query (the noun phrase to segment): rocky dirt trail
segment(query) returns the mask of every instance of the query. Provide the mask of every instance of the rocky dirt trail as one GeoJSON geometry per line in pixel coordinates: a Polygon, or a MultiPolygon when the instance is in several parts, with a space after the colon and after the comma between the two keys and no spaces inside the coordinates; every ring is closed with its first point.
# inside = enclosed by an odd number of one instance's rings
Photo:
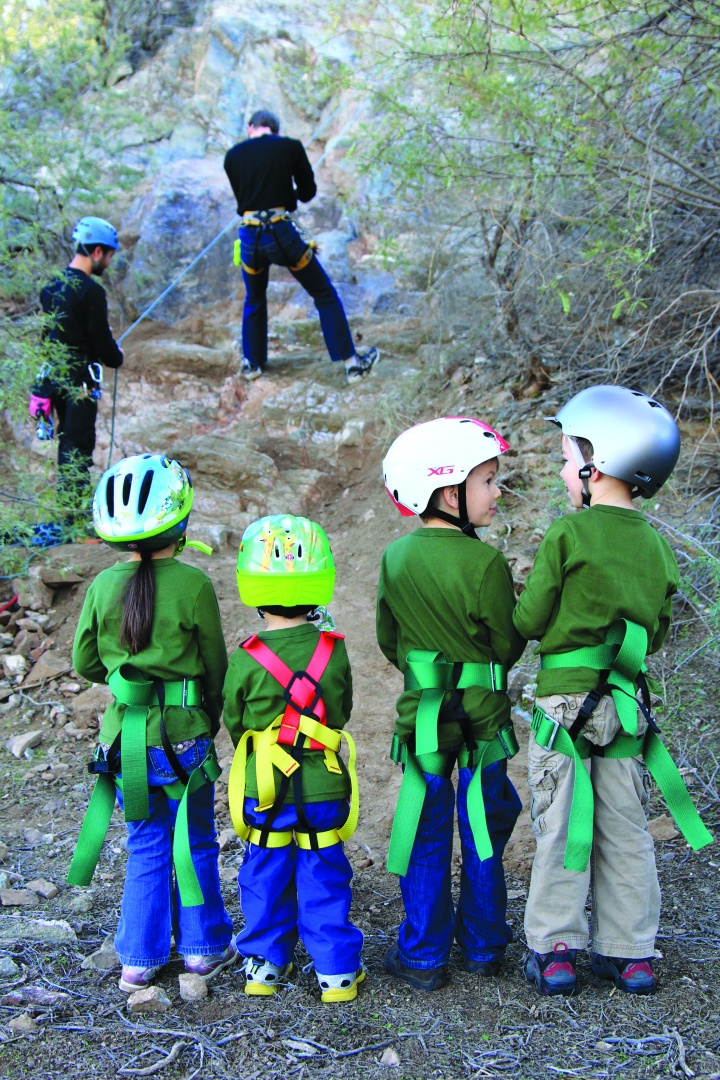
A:
{"type": "MultiPolygon", "coordinates": [[[[339,572],[332,612],[348,643],[356,688],[351,729],[358,745],[361,798],[360,825],[348,848],[355,870],[354,917],[365,933],[369,976],[356,1004],[322,1008],[302,948],[293,986],[268,1002],[245,998],[238,974],[223,974],[202,1001],[181,998],[178,960],[164,969],[155,995],[134,1012],[118,989],[116,959],[112,946],[124,873],[124,828],[117,812],[91,889],[73,889],[63,883],[91,786],[85,768],[109,691],[86,685],[71,669],[71,644],[84,593],[94,574],[116,558],[106,547],[66,545],[30,562],[29,575],[2,586],[0,605],[18,592],[18,604],[0,613],[0,731],[0,808],[0,1078],[33,1077],[158,1075],[169,1080],[209,1077],[480,1077],[565,1075],[587,1077],[720,1076],[716,1007],[718,984],[718,866],[714,851],[691,854],[657,802],[652,815],[664,890],[659,993],[654,999],[628,1000],[590,976],[588,959],[581,959],[582,994],[571,1001],[540,1000],[523,980],[522,916],[533,846],[526,808],[507,851],[510,916],[516,938],[501,977],[487,981],[466,975],[453,960],[451,984],[434,995],[416,994],[385,976],[381,959],[402,915],[397,881],[384,872],[384,859],[400,777],[387,755],[400,678],[381,656],[374,641],[374,599],[381,549],[413,524],[398,516],[381,487],[382,450],[407,419],[463,410],[494,419],[516,448],[503,464],[504,508],[486,539],[504,548],[520,582],[547,523],[548,492],[555,469],[535,403],[514,403],[507,390],[487,389],[480,365],[437,362],[436,347],[423,344],[421,324],[412,318],[375,318],[364,322],[365,344],[378,343],[384,354],[375,376],[349,389],[318,347],[317,328],[301,319],[276,322],[268,376],[248,386],[240,381],[226,331],[194,321],[172,330],[151,324],[134,340],[120,385],[117,446],[122,453],[164,449],[192,469],[197,492],[190,533],[217,548],[210,560],[195,551],[182,556],[210,573],[218,594],[229,650],[258,627],[257,616],[239,603],[233,574],[238,540],[246,523],[263,512],[303,512],[321,521],[330,536],[339,572]],[[539,474],[535,495],[527,490],[528,472],[539,474]]],[[[229,824],[225,782],[216,787],[223,887],[236,927],[242,923],[234,880],[243,851],[229,824]]],[[[525,743],[534,667],[529,650],[511,678],[518,734],[525,743]]],[[[700,771],[696,784],[716,818],[712,773],[700,771]]],[[[523,752],[511,764],[511,773],[527,807],[523,752]]],[[[228,736],[219,736],[220,759],[228,766],[232,750],[228,736]]],[[[697,779],[692,754],[686,776],[697,779]]]]}

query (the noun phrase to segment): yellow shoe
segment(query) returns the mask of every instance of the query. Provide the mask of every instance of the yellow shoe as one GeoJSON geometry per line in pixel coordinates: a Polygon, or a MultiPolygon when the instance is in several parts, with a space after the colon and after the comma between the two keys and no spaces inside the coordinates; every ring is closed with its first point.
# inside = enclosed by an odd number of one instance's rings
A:
{"type": "Polygon", "coordinates": [[[330,1003],[350,1001],[357,998],[358,986],[366,977],[365,969],[361,966],[357,971],[338,975],[323,975],[316,971],[321,993],[321,999],[323,1003],[330,1003]]]}
{"type": "Polygon", "coordinates": [[[248,957],[245,962],[244,971],[246,977],[245,994],[253,996],[270,996],[275,994],[282,983],[291,972],[293,967],[292,962],[282,966],[275,965],[261,957],[248,957]]]}

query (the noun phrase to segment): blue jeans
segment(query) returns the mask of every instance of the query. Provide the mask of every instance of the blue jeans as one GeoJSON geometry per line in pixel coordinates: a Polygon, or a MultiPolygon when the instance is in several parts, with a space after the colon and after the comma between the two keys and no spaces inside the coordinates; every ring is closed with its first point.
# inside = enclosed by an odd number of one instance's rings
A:
{"type": "Polygon", "coordinates": [[[241,226],[239,230],[243,263],[257,272],[251,274],[243,268],[242,272],[246,291],[243,314],[242,335],[243,356],[255,367],[263,369],[267,361],[267,302],[266,295],[270,264],[286,266],[313,299],[320,318],[321,328],[327,349],[333,361],[342,361],[354,357],[355,351],[350,330],[342,303],[331,281],[315,254],[302,270],[291,270],[292,266],[299,264],[309,246],[298,232],[293,222],[288,220],[261,229],[256,226],[241,226]]]}
{"type": "MultiPolygon", "coordinates": [[[[318,973],[332,975],[355,972],[359,967],[364,935],[350,921],[352,871],[341,843],[314,851],[301,849],[294,843],[278,848],[265,848],[249,843],[238,876],[239,893],[246,924],[235,940],[239,950],[244,956],[260,956],[281,967],[291,962],[300,935],[318,973]]],[[[347,817],[348,805],[345,799],[304,804],[305,815],[310,825],[320,831],[340,827],[347,817]]],[[[298,817],[294,804],[286,804],[277,816],[273,827],[280,830],[298,828],[298,817]]],[[[258,800],[245,798],[245,817],[258,829],[268,816],[253,810],[258,800]]]]}
{"type": "Polygon", "coordinates": [[[406,915],[399,929],[398,944],[401,961],[411,968],[433,969],[448,963],[454,937],[465,957],[476,962],[501,959],[512,934],[505,921],[507,900],[502,855],[521,809],[521,802],[507,775],[507,761],[500,761],[482,770],[482,790],[488,829],[493,849],[493,857],[481,862],[477,854],[467,813],[467,791],[474,770],[459,768],[458,793],[458,815],[462,860],[460,894],[456,911],[451,897],[451,871],[455,793],[452,780],[425,774],[427,791],[407,875],[399,879],[406,915]]]}
{"type": "MultiPolygon", "coordinates": [[[[193,862],[204,898],[204,905],[183,909],[173,877],[172,848],[173,830],[179,802],[168,798],[162,789],[177,779],[162,748],[149,747],[147,752],[150,816],[146,821],[126,822],[128,858],[119,925],[115,938],[115,947],[122,964],[142,967],[159,966],[169,961],[171,933],[175,938],[175,947],[180,955],[214,955],[222,953],[231,942],[232,922],[225,909],[221,894],[218,867],[219,849],[215,835],[213,785],[204,785],[191,796],[188,803],[188,826],[193,862]]],[[[205,755],[210,740],[202,738],[178,759],[188,774],[196,767],[205,755]]],[[[123,806],[122,793],[118,790],[118,802],[123,806]]]]}

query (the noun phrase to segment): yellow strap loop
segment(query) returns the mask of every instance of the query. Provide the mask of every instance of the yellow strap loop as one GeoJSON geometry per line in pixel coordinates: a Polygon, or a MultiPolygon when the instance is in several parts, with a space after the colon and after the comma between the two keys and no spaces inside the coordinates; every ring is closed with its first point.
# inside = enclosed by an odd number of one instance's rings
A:
{"type": "Polygon", "coordinates": [[[308,246],[304,254],[297,264],[289,267],[290,271],[298,272],[304,269],[309,263],[313,257],[314,252],[311,246],[308,246]]]}

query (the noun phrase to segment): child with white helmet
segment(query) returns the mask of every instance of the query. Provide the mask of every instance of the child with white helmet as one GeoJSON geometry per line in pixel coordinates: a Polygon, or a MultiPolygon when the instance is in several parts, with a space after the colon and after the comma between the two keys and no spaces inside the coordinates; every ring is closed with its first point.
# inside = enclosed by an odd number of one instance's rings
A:
{"type": "Polygon", "coordinates": [[[100,573],[87,591],[74,643],[73,664],[79,675],[95,683],[107,682],[114,696],[104,713],[95,758],[89,769],[98,776],[67,881],[74,885],[89,885],[117,797],[127,823],[127,870],[115,947],[123,967],[119,989],[129,993],[146,987],[170,957],[171,935],[188,971],[208,981],[236,960],[231,923],[221,897],[214,817],[213,783],[220,772],[211,739],[219,727],[227,659],[215,591],[206,574],[174,558],[183,549],[194,492],[188,471],[165,456],[145,454],[124,459],[105,472],[94,494],[93,515],[96,532],[109,545],[132,555],[100,573]]]}
{"type": "Polygon", "coordinates": [[[693,848],[711,842],[658,735],[652,715],[644,659],[662,646],[671,621],[671,603],[679,582],[676,560],[669,546],[632,504],[635,496],[652,497],[670,477],[679,456],[680,438],[674,419],[661,404],[643,393],[619,386],[603,385],[582,390],[550,419],[562,430],[563,480],[575,513],[555,521],[546,531],[513,617],[519,632],[537,641],[541,661],[528,758],[531,813],[537,844],[525,917],[528,956],[525,975],[543,995],[572,995],[577,991],[576,954],[589,943],[585,906],[593,864],[593,973],[632,995],[654,993],[653,960],[661,901],[652,842],[645,814],[647,765],[693,848]]]}
{"type": "Polygon", "coordinates": [[[500,456],[509,449],[505,439],[481,421],[463,417],[445,417],[412,427],[395,439],[383,463],[385,488],[402,515],[420,515],[424,526],[390,544],[383,554],[377,604],[377,638],[384,655],[405,675],[405,690],[400,697],[391,757],[405,769],[391,836],[388,870],[398,874],[406,913],[396,943],[385,954],[385,970],[415,988],[431,992],[445,984],[453,939],[458,943],[465,970],[485,976],[497,975],[511,934],[505,920],[507,900],[502,855],[522,805],[507,775],[507,759],[517,751],[506,690],[506,673],[523,651],[524,642],[513,628],[514,589],[510,569],[503,554],[478,539],[475,529],[490,525],[500,493],[496,481],[500,456]],[[455,792],[451,776],[458,763],[458,811],[462,864],[459,901],[455,910],[450,889],[455,792]]]}
{"type": "Polygon", "coordinates": [[[332,600],[336,570],[327,537],[319,525],[302,517],[275,514],[252,523],[243,534],[237,561],[237,582],[242,603],[257,608],[266,626],[231,655],[225,686],[225,723],[237,748],[229,780],[230,811],[237,832],[247,843],[238,881],[245,926],[236,939],[245,961],[246,995],[271,996],[288,980],[299,936],[313,960],[323,1003],[353,1001],[365,976],[361,961],[363,936],[350,920],[352,870],[342,847],[357,823],[358,803],[354,744],[344,730],[352,709],[352,677],[343,636],[315,625],[316,621],[333,624],[322,607],[332,600]],[[344,737],[350,752],[347,768],[338,752],[344,737]]]}

